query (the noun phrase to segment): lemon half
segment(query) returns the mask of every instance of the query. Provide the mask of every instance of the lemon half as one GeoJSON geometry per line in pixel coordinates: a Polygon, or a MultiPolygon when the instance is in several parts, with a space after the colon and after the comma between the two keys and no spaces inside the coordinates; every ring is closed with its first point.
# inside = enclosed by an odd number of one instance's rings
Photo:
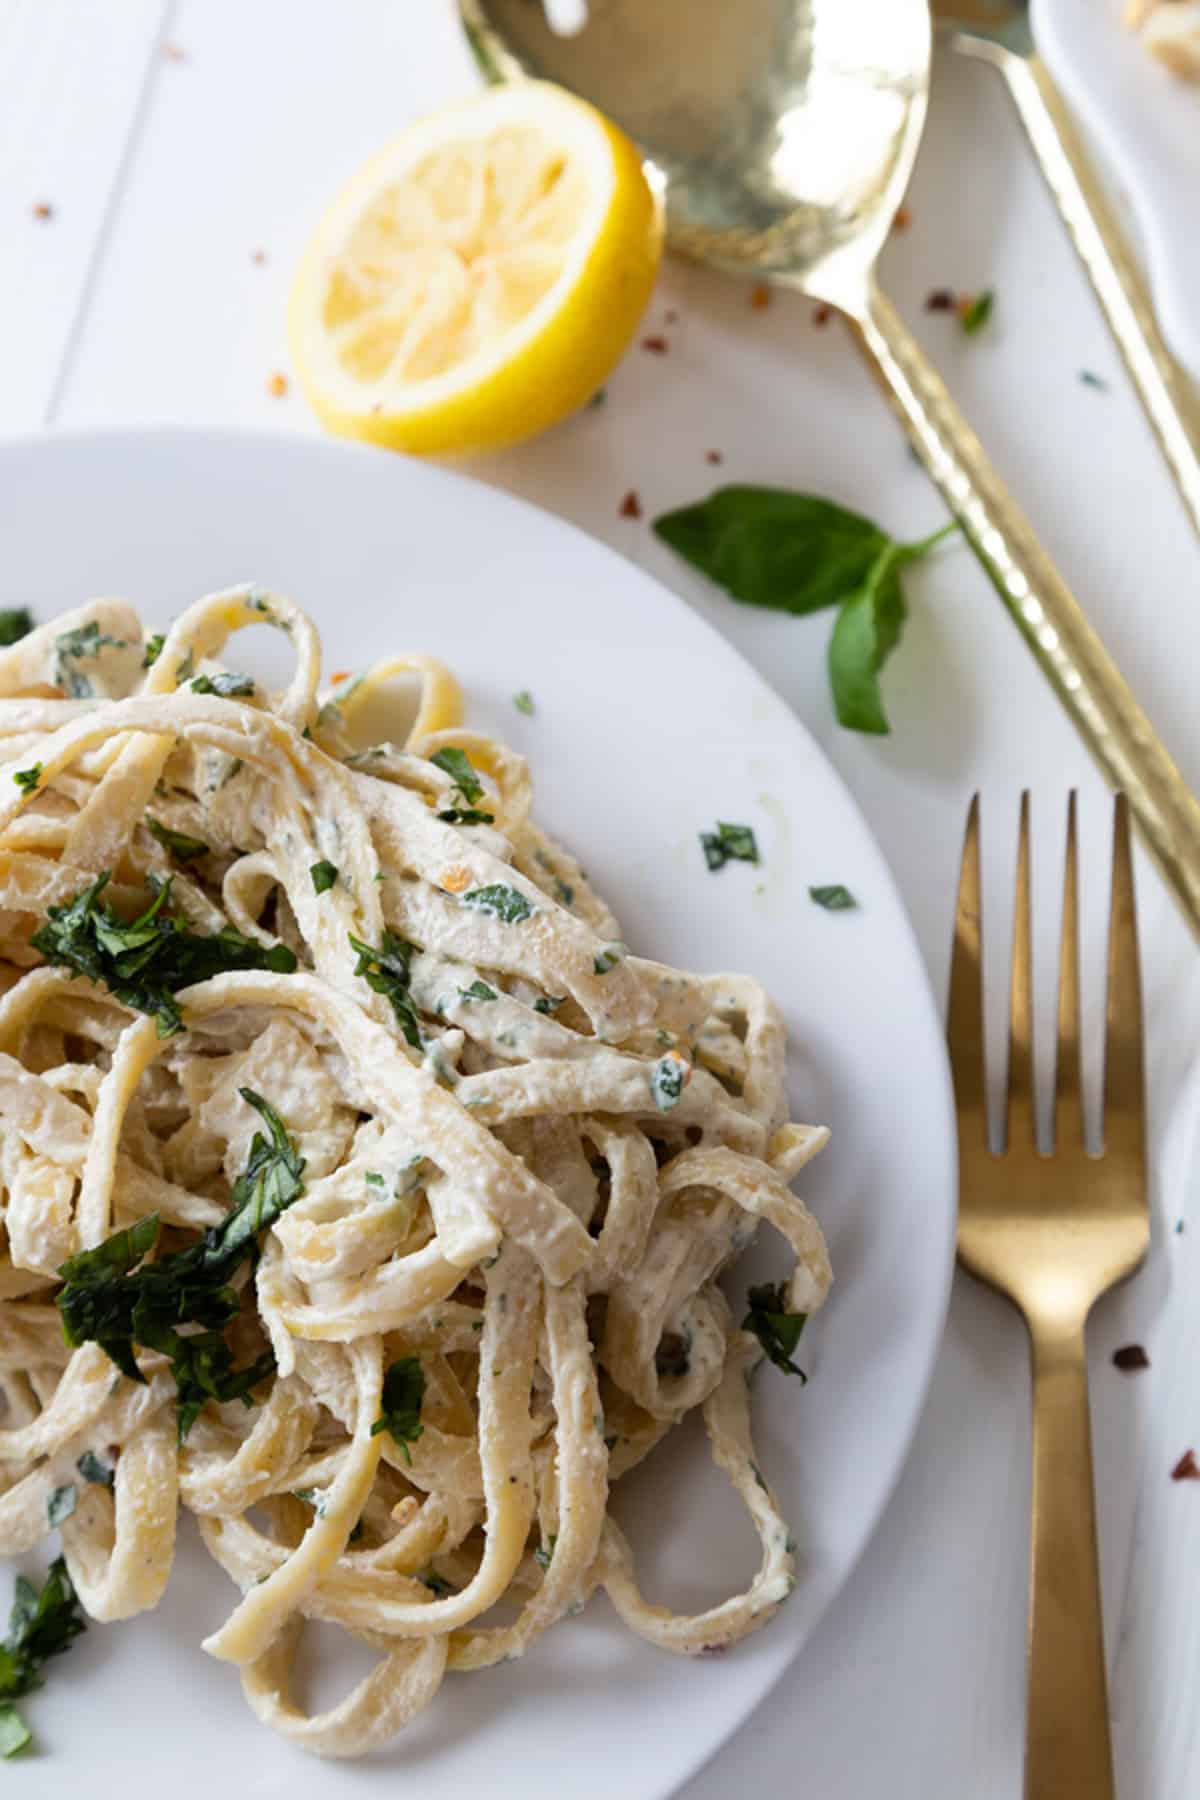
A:
{"type": "Polygon", "coordinates": [[[295,370],[318,417],[331,431],[422,454],[452,453],[511,445],[555,423],[590,398],[625,351],[647,302],[661,255],[661,215],[633,144],[596,109],[551,84],[530,82],[486,92],[414,124],[359,171],[322,217],[298,270],[289,305],[289,339],[295,370]]]}

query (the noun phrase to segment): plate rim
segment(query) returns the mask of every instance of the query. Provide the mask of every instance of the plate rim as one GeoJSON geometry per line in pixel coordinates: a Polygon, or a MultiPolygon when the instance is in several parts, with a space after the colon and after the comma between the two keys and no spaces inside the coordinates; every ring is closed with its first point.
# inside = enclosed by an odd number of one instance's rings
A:
{"type": "Polygon", "coordinates": [[[484,489],[492,500],[583,543],[587,554],[613,560],[654,593],[655,600],[681,612],[725,658],[730,658],[778,705],[860,829],[893,909],[938,1053],[930,1073],[937,1083],[929,1098],[939,1111],[940,1175],[936,1239],[925,1247],[937,1275],[930,1280],[935,1302],[926,1312],[913,1353],[918,1375],[897,1410],[902,1416],[887,1468],[871,1506],[865,1509],[858,1542],[844,1561],[837,1578],[778,1663],[760,1682],[755,1698],[724,1734],[679,1758],[665,1786],[660,1780],[643,1790],[647,1800],[671,1800],[745,1726],[775,1687],[797,1664],[832,1605],[840,1597],[877,1532],[909,1460],[942,1345],[955,1270],[958,1173],[957,1115],[941,1008],[905,901],[872,826],[846,781],[804,721],[736,645],[674,589],[632,559],[567,518],[471,473],[470,467],[412,457],[349,440],[279,428],[174,424],[167,420],[45,429],[0,435],[0,459],[59,448],[105,446],[117,454],[171,441],[182,447],[204,444],[217,451],[233,442],[243,448],[381,467],[381,458],[468,489],[484,489]]]}

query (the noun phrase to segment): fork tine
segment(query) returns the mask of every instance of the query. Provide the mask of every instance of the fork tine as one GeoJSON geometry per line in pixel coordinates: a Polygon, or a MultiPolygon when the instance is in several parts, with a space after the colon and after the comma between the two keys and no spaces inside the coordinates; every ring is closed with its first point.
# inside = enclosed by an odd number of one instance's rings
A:
{"type": "Polygon", "coordinates": [[[978,1113],[982,1120],[982,1135],[986,1140],[986,1097],[981,943],[982,937],[980,846],[980,799],[976,793],[969,808],[961,862],[950,975],[947,1034],[959,1115],[978,1113]]]}
{"type": "Polygon", "coordinates": [[[1006,1146],[1027,1148],[1036,1144],[1035,1081],[1032,1024],[1032,981],[1030,846],[1030,798],[1027,790],[1021,798],[1011,975],[1006,1146]]]}
{"type": "Polygon", "coordinates": [[[1055,1148],[1064,1143],[1079,1144],[1084,1138],[1080,1027],[1077,795],[1073,789],[1069,797],[1061,929],[1055,1081],[1055,1148]]]}
{"type": "Polygon", "coordinates": [[[1114,815],[1112,886],[1108,954],[1108,978],[1104,1089],[1104,1148],[1117,1148],[1140,1153],[1144,1150],[1145,1104],[1142,999],[1128,799],[1124,794],[1117,794],[1114,815]]]}

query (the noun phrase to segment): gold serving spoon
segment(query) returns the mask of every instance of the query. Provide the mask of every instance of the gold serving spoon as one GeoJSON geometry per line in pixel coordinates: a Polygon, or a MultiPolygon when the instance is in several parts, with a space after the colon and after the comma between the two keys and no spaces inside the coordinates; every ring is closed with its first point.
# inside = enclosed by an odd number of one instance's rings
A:
{"type": "Polygon", "coordinates": [[[1200,407],[1161,335],[1147,288],[1135,257],[1065,105],[1034,47],[1025,0],[933,0],[934,16],[953,50],[991,66],[1006,84],[1044,178],[1078,252],[1196,530],[1200,533],[1200,407]]]}
{"type": "Polygon", "coordinates": [[[875,266],[908,182],[924,123],[933,33],[928,0],[647,0],[592,0],[570,35],[553,30],[538,0],[457,0],[479,65],[492,80],[544,77],[584,95],[631,133],[663,187],[668,234],[673,248],[717,268],[796,289],[843,312],[918,453],[999,594],[1113,786],[1126,792],[1144,838],[1195,931],[1200,935],[1200,808],[1109,655],[928,360],[876,283],[875,266]]]}

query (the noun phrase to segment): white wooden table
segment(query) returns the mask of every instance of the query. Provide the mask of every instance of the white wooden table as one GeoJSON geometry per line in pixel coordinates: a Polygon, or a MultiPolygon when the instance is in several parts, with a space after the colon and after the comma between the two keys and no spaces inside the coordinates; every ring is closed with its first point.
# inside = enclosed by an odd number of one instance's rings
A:
{"type": "MultiPolygon", "coordinates": [[[[469,87],[474,77],[444,0],[0,0],[0,432],[161,421],[315,429],[298,395],[271,396],[268,377],[287,368],[282,318],[289,273],[317,209],[343,176],[409,117],[469,87]]],[[[607,404],[477,472],[600,535],[678,589],[757,663],[813,731],[855,791],[898,875],[936,982],[944,982],[958,845],[968,794],[985,793],[987,884],[994,943],[1007,925],[1011,830],[1020,788],[1035,790],[1039,947],[1048,959],[1065,790],[1082,789],[1087,864],[1100,869],[1108,817],[1102,787],[1017,635],[966,553],[946,554],[912,581],[913,619],[885,680],[894,735],[875,741],[840,732],[830,718],[822,657],[828,619],[791,620],[738,607],[690,576],[639,523],[617,517],[621,495],[636,487],[648,514],[705,492],[716,476],[810,487],[867,510],[903,536],[929,529],[941,512],[836,325],[818,329],[809,306],[782,299],[757,312],[743,288],[672,263],[664,272],[651,330],[674,308],[666,357],[633,351],[609,384],[607,404]]],[[[1200,558],[1089,296],[998,91],[984,71],[942,64],[911,203],[913,225],[889,247],[885,278],[1018,491],[1192,782],[1200,784],[1200,558]],[[928,289],[996,287],[995,325],[975,340],[921,307],[928,289]],[[1111,384],[1105,393],[1078,380],[1085,367],[1111,384]]],[[[782,1687],[689,1790],[693,1800],[801,1791],[824,1800],[997,1800],[1020,1793],[1029,1429],[1024,1342],[1006,1307],[960,1276],[924,1420],[891,1509],[851,1583],[782,1687]]],[[[1110,1669],[1120,1788],[1127,1800],[1166,1800],[1200,1791],[1200,1487],[1169,1480],[1171,1466],[1200,1436],[1196,1091],[1197,956],[1153,872],[1141,867],[1156,1191],[1152,1256],[1137,1282],[1101,1305],[1092,1327],[1093,1406],[1110,1669]],[[1132,1339],[1148,1346],[1152,1369],[1130,1378],[1111,1367],[1112,1348],[1132,1339]]],[[[1085,952],[1098,973],[1100,917],[1090,908],[1085,952]]]]}

